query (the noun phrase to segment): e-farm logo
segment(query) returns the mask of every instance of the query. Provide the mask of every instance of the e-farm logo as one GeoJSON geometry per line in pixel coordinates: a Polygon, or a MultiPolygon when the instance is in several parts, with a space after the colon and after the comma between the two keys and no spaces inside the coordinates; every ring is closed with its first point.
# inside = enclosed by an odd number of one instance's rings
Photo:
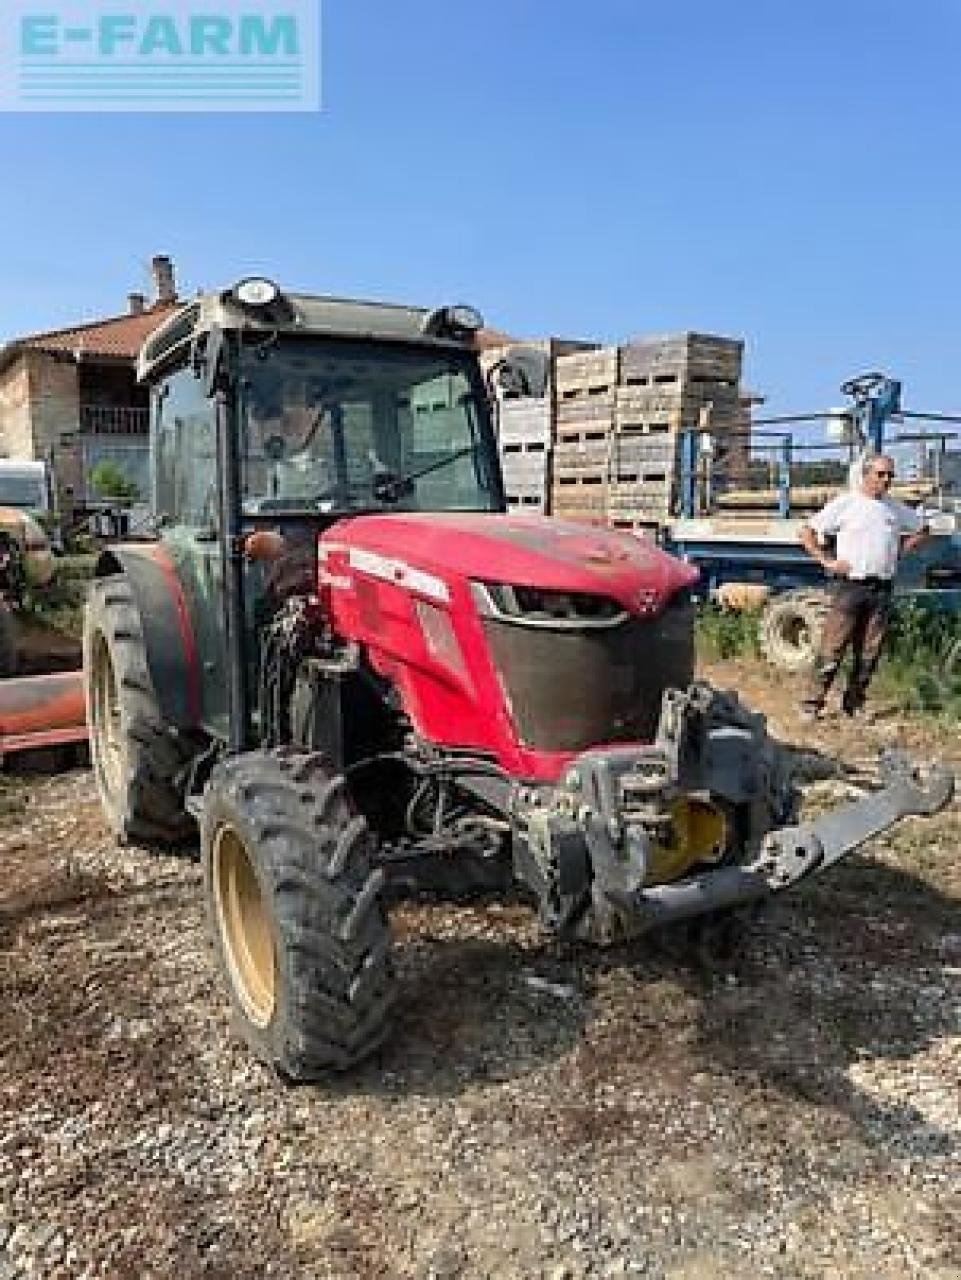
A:
{"type": "Polygon", "coordinates": [[[4,0],[0,9],[0,110],[28,112],[311,111],[320,108],[320,0],[162,0],[155,6],[135,0],[65,0],[60,4],[46,0],[4,0]]]}

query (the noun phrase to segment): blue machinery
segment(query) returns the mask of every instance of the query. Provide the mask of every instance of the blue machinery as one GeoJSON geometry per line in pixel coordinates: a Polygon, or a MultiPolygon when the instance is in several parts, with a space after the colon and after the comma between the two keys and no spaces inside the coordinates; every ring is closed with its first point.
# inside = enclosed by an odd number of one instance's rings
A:
{"type": "MultiPolygon", "coordinates": [[[[711,456],[711,437],[698,429],[685,432],[680,439],[680,519],[667,526],[664,539],[667,549],[702,568],[702,586],[708,593],[729,582],[760,584],[774,591],[825,585],[825,576],[820,566],[807,556],[798,540],[799,518],[792,519],[792,499],[800,490],[792,480],[801,456],[822,449],[834,455],[823,462],[807,462],[807,497],[827,489],[837,490],[846,484],[847,468],[864,448],[878,453],[888,445],[914,441],[941,447],[936,469],[940,478],[948,440],[958,441],[957,434],[888,435],[892,422],[913,419],[956,424],[959,419],[950,415],[904,412],[901,408],[901,383],[878,373],[868,373],[844,383],[840,390],[854,401],[841,415],[810,414],[781,416],[757,421],[757,425],[783,428],[757,433],[747,442],[750,453],[768,455],[762,470],[775,472],[768,502],[769,512],[719,511],[725,495],[711,456]],[[844,443],[797,444],[786,425],[821,420],[829,416],[842,424],[844,443]],[[847,463],[837,456],[847,448],[847,463]]],[[[961,608],[961,538],[957,511],[945,514],[943,533],[905,561],[898,578],[898,588],[940,608],[961,608]]]]}
{"type": "MultiPolygon", "coordinates": [[[[853,461],[856,447],[882,452],[887,428],[894,417],[909,417],[952,421],[944,415],[901,414],[901,383],[879,373],[867,373],[843,383],[840,392],[852,398],[854,404],[839,417],[846,428],[849,452],[849,462],[853,461]]],[[[702,464],[703,432],[689,430],[681,437],[681,513],[686,518],[695,517],[702,505],[711,506],[711,483],[702,464]],[[698,501],[705,488],[706,481],[705,504],[698,501]]],[[[788,519],[791,508],[791,476],[796,450],[792,432],[763,432],[745,434],[754,445],[758,435],[775,443],[761,445],[760,450],[775,453],[777,461],[778,518],[788,519]]],[[[797,414],[758,420],[758,425],[782,425],[816,421],[828,416],[823,414],[797,414]]],[[[839,445],[830,444],[803,444],[803,451],[825,450],[836,451],[839,445]]]]}

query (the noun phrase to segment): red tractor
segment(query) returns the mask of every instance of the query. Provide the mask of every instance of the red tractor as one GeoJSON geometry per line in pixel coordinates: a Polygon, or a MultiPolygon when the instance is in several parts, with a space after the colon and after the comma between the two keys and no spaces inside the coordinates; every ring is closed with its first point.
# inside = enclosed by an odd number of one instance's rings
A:
{"type": "MultiPolygon", "coordinates": [[[[693,682],[692,569],[632,535],[506,513],[488,397],[474,347],[479,315],[462,306],[431,311],[288,294],[260,279],[188,302],[146,342],[139,371],[151,388],[155,543],[112,547],[102,558],[85,619],[85,676],[95,777],[109,823],[122,842],[179,842],[199,824],[206,896],[216,945],[234,1007],[254,1051],[289,1078],[303,1079],[358,1063],[386,1037],[393,994],[388,906],[411,894],[453,899],[484,893],[525,895],[552,932],[603,943],[755,902],[823,868],[906,812],[930,812],[948,800],[953,779],[936,768],[922,778],[902,760],[888,761],[885,788],[809,826],[794,826],[786,756],[738,699],[693,682]]],[[[523,361],[500,370],[504,380],[529,376],[523,361]]]]}

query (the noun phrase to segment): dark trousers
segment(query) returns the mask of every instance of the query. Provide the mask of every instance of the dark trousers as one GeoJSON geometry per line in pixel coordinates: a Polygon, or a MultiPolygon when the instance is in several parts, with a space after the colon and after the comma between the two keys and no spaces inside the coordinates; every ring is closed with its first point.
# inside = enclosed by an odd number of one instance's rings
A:
{"type": "Polygon", "coordinates": [[[834,587],[832,604],[825,620],[816,661],[808,683],[804,703],[809,708],[821,708],[848,648],[852,650],[852,667],[843,700],[844,710],[855,711],[863,705],[867,689],[880,657],[890,618],[891,602],[891,582],[880,579],[868,579],[863,581],[841,581],[834,587]]]}

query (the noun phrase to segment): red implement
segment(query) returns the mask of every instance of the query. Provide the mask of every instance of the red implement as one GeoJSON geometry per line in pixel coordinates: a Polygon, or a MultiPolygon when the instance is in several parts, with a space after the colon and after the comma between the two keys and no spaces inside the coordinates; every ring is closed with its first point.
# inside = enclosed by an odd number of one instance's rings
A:
{"type": "Polygon", "coordinates": [[[60,673],[0,680],[0,761],[9,753],[81,742],[87,739],[82,671],[60,673]]]}

